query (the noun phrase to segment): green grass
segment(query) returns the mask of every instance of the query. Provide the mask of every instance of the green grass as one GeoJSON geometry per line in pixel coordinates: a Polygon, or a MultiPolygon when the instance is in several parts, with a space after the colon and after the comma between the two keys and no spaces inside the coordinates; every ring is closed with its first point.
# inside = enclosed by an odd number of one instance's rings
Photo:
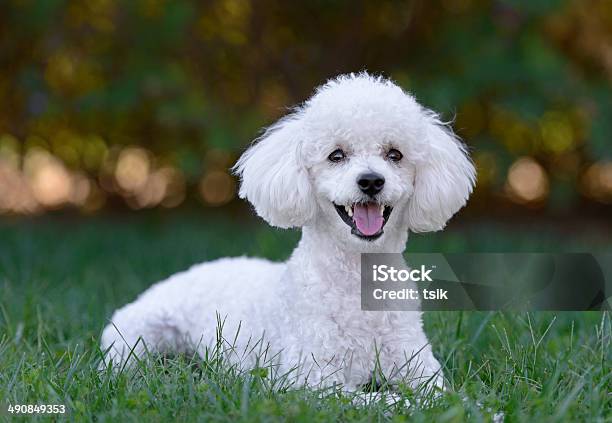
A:
{"type": "MultiPolygon", "coordinates": [[[[0,404],[66,404],[68,420],[124,421],[208,421],[212,420],[367,421],[373,420],[454,422],[490,420],[488,409],[505,412],[506,421],[612,421],[611,316],[605,313],[485,313],[479,312],[427,313],[426,327],[436,355],[444,363],[450,389],[432,405],[416,404],[409,408],[372,404],[366,407],[353,405],[348,397],[300,389],[276,389],[262,372],[243,372],[225,365],[216,356],[203,361],[193,357],[177,357],[136,367],[119,374],[98,371],[100,332],[114,309],[131,300],[150,284],[193,263],[221,256],[246,254],[285,259],[299,238],[296,232],[276,231],[250,221],[237,224],[218,216],[140,215],[135,216],[80,219],[59,216],[51,219],[5,221],[0,224],[0,404]]],[[[448,251],[585,251],[612,252],[612,242],[597,231],[561,232],[553,228],[535,231],[533,227],[511,228],[490,224],[450,228],[442,233],[414,236],[409,243],[410,252],[448,251]]],[[[0,419],[16,420],[0,409],[0,419]]]]}

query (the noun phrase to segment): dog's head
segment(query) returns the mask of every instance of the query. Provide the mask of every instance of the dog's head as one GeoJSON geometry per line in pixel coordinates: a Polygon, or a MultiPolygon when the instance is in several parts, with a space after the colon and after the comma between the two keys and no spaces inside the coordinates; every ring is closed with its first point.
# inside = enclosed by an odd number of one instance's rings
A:
{"type": "Polygon", "coordinates": [[[390,81],[365,74],[339,76],[318,88],[313,96],[303,105],[268,129],[258,141],[244,153],[234,168],[241,179],[240,197],[250,200],[258,214],[272,225],[284,228],[311,225],[323,225],[335,239],[358,250],[384,250],[386,241],[398,233],[434,231],[442,229],[450,218],[465,204],[475,182],[475,171],[464,147],[447,126],[440,122],[436,114],[420,106],[413,97],[390,81]]]}

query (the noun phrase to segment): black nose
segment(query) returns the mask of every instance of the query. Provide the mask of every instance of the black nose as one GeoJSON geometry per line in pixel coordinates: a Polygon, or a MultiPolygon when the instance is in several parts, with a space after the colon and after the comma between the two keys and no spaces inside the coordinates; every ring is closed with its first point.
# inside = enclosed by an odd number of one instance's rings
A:
{"type": "Polygon", "coordinates": [[[382,190],[385,182],[385,180],[383,176],[377,173],[365,173],[358,176],[357,183],[362,192],[370,196],[374,196],[382,190]]]}

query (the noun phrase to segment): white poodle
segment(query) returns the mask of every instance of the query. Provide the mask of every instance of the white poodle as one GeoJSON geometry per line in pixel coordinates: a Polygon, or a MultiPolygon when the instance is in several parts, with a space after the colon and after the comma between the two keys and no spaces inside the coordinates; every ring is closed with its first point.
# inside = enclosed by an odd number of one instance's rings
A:
{"type": "Polygon", "coordinates": [[[363,73],[337,77],[318,88],[311,98],[264,133],[239,160],[234,169],[241,179],[240,196],[250,201],[258,215],[277,228],[302,228],[302,238],[287,263],[278,263],[256,258],[226,258],[197,265],[153,286],[133,302],[116,311],[102,335],[102,347],[116,365],[147,352],[159,353],[196,352],[201,355],[218,341],[218,320],[224,320],[222,341],[232,345],[231,360],[251,367],[267,362],[280,374],[293,373],[297,383],[312,386],[339,385],[348,390],[358,390],[376,378],[392,385],[401,381],[415,387],[425,381],[442,388],[443,376],[423,330],[420,312],[386,312],[360,310],[360,252],[404,252],[409,232],[439,231],[466,202],[475,182],[475,171],[464,146],[433,112],[420,106],[415,99],[389,80],[363,73]]]}

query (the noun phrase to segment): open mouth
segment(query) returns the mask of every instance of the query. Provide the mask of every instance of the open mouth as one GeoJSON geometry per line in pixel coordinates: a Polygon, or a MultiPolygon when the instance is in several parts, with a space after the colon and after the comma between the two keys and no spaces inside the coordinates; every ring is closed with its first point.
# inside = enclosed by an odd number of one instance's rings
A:
{"type": "Polygon", "coordinates": [[[346,224],[351,227],[351,233],[365,240],[374,240],[380,237],[384,233],[383,228],[387,222],[393,208],[385,205],[373,202],[367,203],[355,203],[351,205],[338,205],[334,203],[337,213],[346,224]]]}

